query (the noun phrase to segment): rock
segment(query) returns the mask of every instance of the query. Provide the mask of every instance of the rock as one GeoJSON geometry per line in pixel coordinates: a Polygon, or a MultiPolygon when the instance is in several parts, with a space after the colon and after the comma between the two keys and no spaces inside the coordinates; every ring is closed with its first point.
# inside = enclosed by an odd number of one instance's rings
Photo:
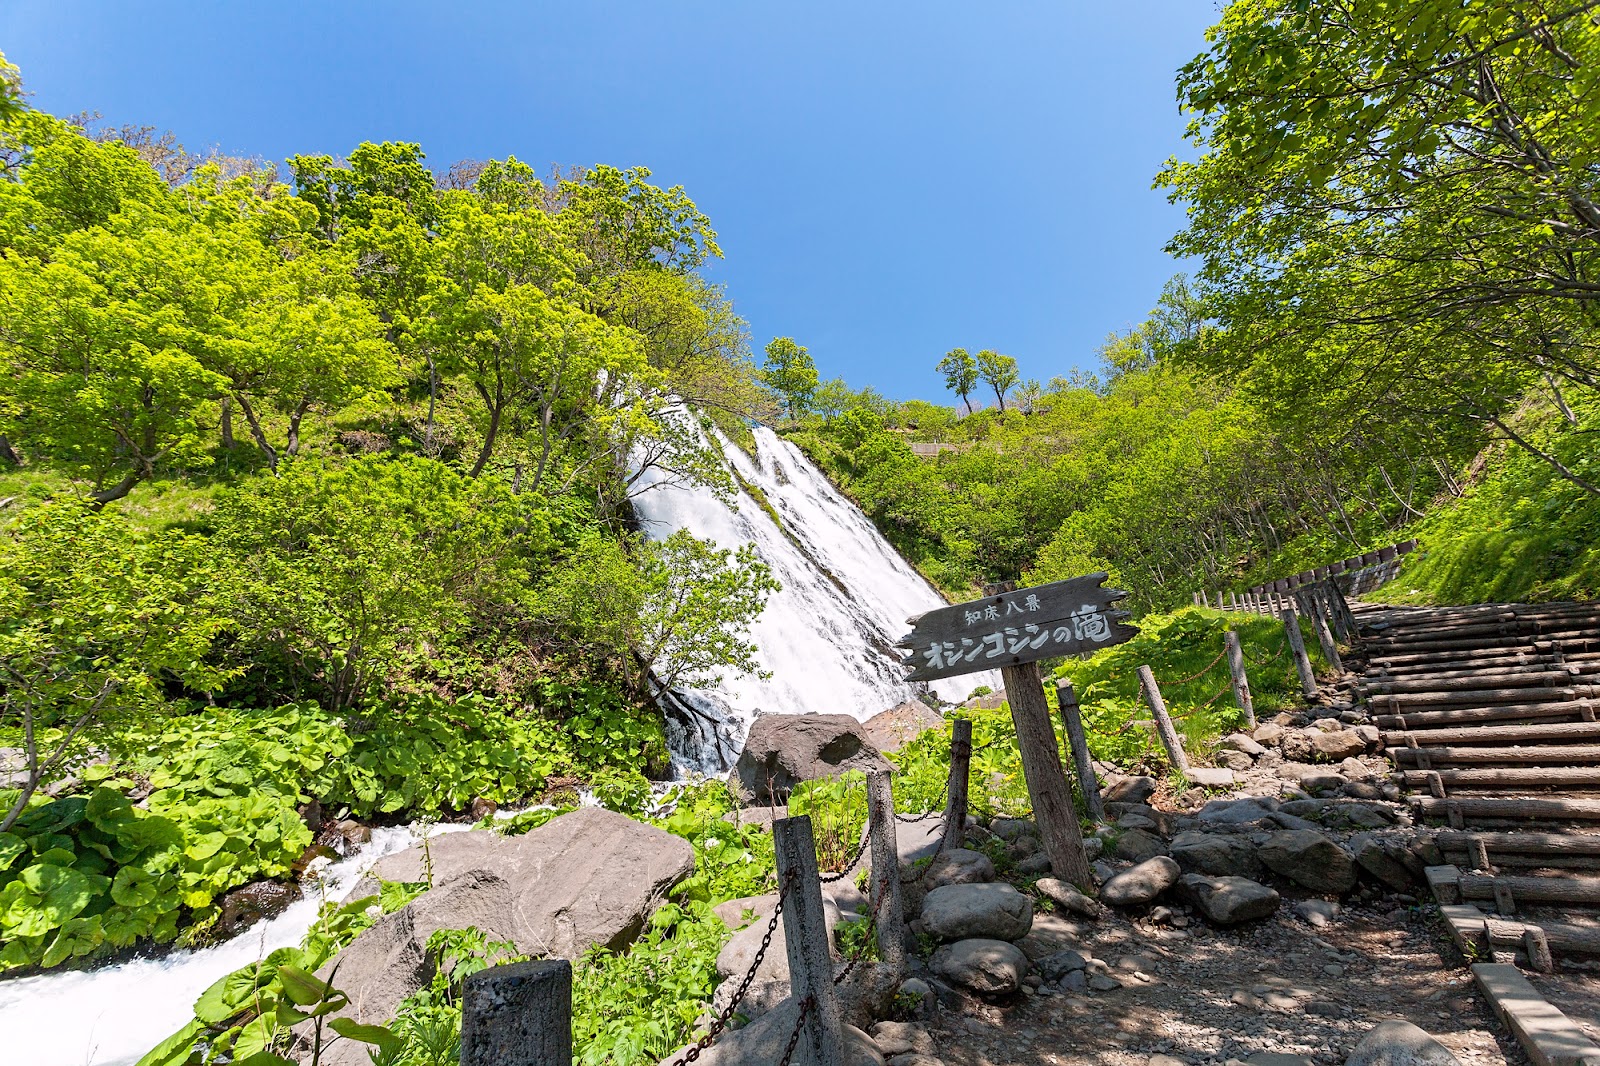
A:
{"type": "Polygon", "coordinates": [[[931,1055],[937,1050],[934,1041],[925,1028],[915,1023],[892,1021],[881,1021],[872,1026],[871,1035],[883,1055],[891,1057],[910,1053],[931,1055]]]}
{"type": "Polygon", "coordinates": [[[1234,782],[1233,770],[1227,768],[1192,766],[1186,775],[1191,782],[1198,786],[1206,788],[1228,788],[1233,786],[1234,782]]]}
{"type": "Polygon", "coordinates": [[[1156,822],[1140,814],[1128,813],[1117,819],[1116,826],[1122,829],[1132,829],[1153,830],[1157,828],[1156,822]]]}
{"type": "Polygon", "coordinates": [[[1148,903],[1174,884],[1181,874],[1181,866],[1169,856],[1162,855],[1147,860],[1110,878],[1100,889],[1101,902],[1116,906],[1136,906],[1148,903]]]}
{"type": "Polygon", "coordinates": [[[1024,876],[1033,876],[1049,872],[1053,866],[1048,855],[1041,852],[1030,856],[1016,864],[1016,872],[1024,876]]]}
{"type": "MultiPolygon", "coordinates": [[[[790,997],[742,1029],[726,1032],[696,1060],[699,1066],[745,1066],[750,1063],[775,1063],[781,1060],[798,1018],[798,1004],[790,997]]],[[[842,1028],[845,1066],[885,1066],[885,1060],[875,1041],[857,1026],[846,1023],[842,1028]]],[[[802,1042],[792,1061],[792,1066],[815,1066],[802,1042]]],[[[660,1066],[666,1066],[681,1057],[686,1048],[680,1048],[661,1060],[660,1066]]],[[[355,1043],[351,1041],[339,1041],[334,1046],[355,1043]]],[[[363,1050],[362,1065],[367,1061],[363,1050]]]]}
{"type": "Polygon", "coordinates": [[[1354,730],[1367,746],[1370,751],[1381,751],[1383,747],[1382,733],[1377,727],[1369,724],[1355,725],[1354,730]]]}
{"type": "Polygon", "coordinates": [[[1375,800],[1382,799],[1384,794],[1380,786],[1369,781],[1347,781],[1342,788],[1342,794],[1352,798],[1367,800],[1375,800]]]}
{"type": "Polygon", "coordinates": [[[1274,1052],[1258,1052],[1247,1057],[1244,1061],[1247,1066],[1313,1066],[1313,1060],[1303,1056],[1274,1052]]]}
{"type": "Polygon", "coordinates": [[[1003,840],[1010,842],[1015,841],[1025,836],[1038,837],[1038,831],[1036,823],[1032,819],[1000,817],[992,820],[989,827],[991,832],[1003,840]]]}
{"type": "Polygon", "coordinates": [[[1277,745],[1287,731],[1283,725],[1273,722],[1269,722],[1258,726],[1251,734],[1252,739],[1263,746],[1272,746],[1277,745]]]}
{"type": "Polygon", "coordinates": [[[1343,727],[1343,723],[1336,717],[1323,717],[1313,720],[1310,724],[1310,729],[1321,732],[1335,732],[1340,731],[1343,727]]]}
{"type": "Polygon", "coordinates": [[[1138,829],[1132,829],[1120,833],[1113,844],[1112,851],[1115,856],[1135,862],[1141,862],[1156,856],[1166,855],[1168,849],[1162,839],[1149,831],[1138,829]]]}
{"type": "Polygon", "coordinates": [[[1041,959],[1062,951],[1076,948],[1082,942],[1082,931],[1076,924],[1053,915],[1035,914],[1032,925],[1027,935],[1017,941],[1017,945],[1029,959],[1041,959]]]}
{"type": "Polygon", "coordinates": [[[1337,772],[1328,770],[1310,770],[1299,776],[1298,780],[1301,788],[1309,793],[1332,792],[1342,789],[1345,783],[1345,778],[1337,772]]]}
{"type": "MultiPolygon", "coordinates": [[[[435,885],[468,871],[487,871],[515,888],[499,932],[529,955],[572,959],[596,943],[620,950],[636,938],[645,921],[671,890],[694,870],[694,851],[685,839],[597,807],[575,809],[526,834],[506,837],[492,831],[472,831],[440,835],[429,842],[435,885]]],[[[423,849],[414,847],[379,860],[363,883],[376,893],[376,879],[413,882],[425,880],[423,849]]],[[[363,895],[359,884],[352,898],[363,895]]]]}
{"type": "Polygon", "coordinates": [[[1172,814],[1143,803],[1118,803],[1106,805],[1107,815],[1120,821],[1129,816],[1136,816],[1153,824],[1157,833],[1164,836],[1171,834],[1177,818],[1172,814]]]}
{"type": "Polygon", "coordinates": [[[275,916],[303,896],[299,884],[270,881],[259,881],[230,891],[222,897],[218,931],[231,936],[260,920],[275,916]]]}
{"type": "Polygon", "coordinates": [[[1018,991],[1029,966],[1027,958],[1016,946],[1001,940],[973,938],[946,945],[938,949],[931,958],[930,965],[934,972],[959,985],[984,994],[1001,995],[1018,991]]]}
{"type": "Polygon", "coordinates": [[[475,797],[469,808],[469,816],[476,822],[493,816],[498,811],[498,805],[495,801],[482,797],[475,797]]]}
{"type": "Polygon", "coordinates": [[[1320,735],[1318,730],[1291,730],[1285,732],[1279,742],[1279,748],[1286,760],[1309,763],[1314,760],[1316,752],[1313,741],[1315,736],[1320,735]]]}
{"type": "Polygon", "coordinates": [[[1040,878],[1034,885],[1038,891],[1068,912],[1092,919],[1101,917],[1105,912],[1104,906],[1090,898],[1068,883],[1052,877],[1040,878]]]}
{"type": "Polygon", "coordinates": [[[1073,971],[1062,977],[1058,983],[1059,988],[1065,993],[1080,993],[1088,990],[1088,974],[1084,971],[1073,971]]]}
{"type": "Polygon", "coordinates": [[[848,715],[772,714],[758,716],[752,725],[744,747],[728,779],[745,804],[783,803],[795,786],[802,781],[831,777],[853,770],[868,772],[893,770],[867,739],[861,724],[848,715]]]}
{"type": "Polygon", "coordinates": [[[1349,757],[1341,761],[1339,769],[1346,779],[1352,781],[1366,780],[1375,776],[1374,771],[1358,758],[1354,757],[1349,757]]]}
{"type": "Polygon", "coordinates": [[[921,919],[929,934],[947,940],[992,939],[1017,940],[1029,932],[1033,919],[1032,901],[1007,883],[947,885],[930,891],[923,903],[921,919]]]}
{"type": "Polygon", "coordinates": [[[1088,987],[1096,991],[1111,991],[1123,987],[1122,982],[1106,974],[1088,974],[1088,987]]]}
{"type": "MultiPolygon", "coordinates": [[[[726,942],[716,958],[717,971],[724,977],[741,977],[750,967],[765,935],[777,897],[773,894],[751,900],[752,910],[756,901],[764,904],[752,921],[737,932],[726,942]]],[[[787,984],[790,976],[786,946],[784,922],[780,919],[774,931],[771,944],[756,971],[756,981],[778,981],[784,983],[783,994],[777,997],[778,1002],[788,995],[787,984]]],[[[823,897],[824,923],[832,945],[835,928],[840,920],[840,910],[831,899],[823,897]]],[[[775,1000],[768,1007],[777,1005],[775,1000]]]]}
{"type": "Polygon", "coordinates": [[[1399,844],[1389,844],[1371,835],[1362,834],[1350,840],[1356,863],[1373,877],[1389,888],[1398,891],[1406,891],[1415,887],[1420,879],[1415,877],[1406,860],[1413,858],[1409,850],[1399,844]]]}
{"type": "Polygon", "coordinates": [[[1184,1060],[1169,1055],[1161,1054],[1154,1054],[1149,1057],[1146,1062],[1146,1066],[1189,1066],[1184,1060]]]}
{"type": "Polygon", "coordinates": [[[1280,896],[1275,890],[1243,877],[1231,876],[1210,876],[1202,874],[1185,874],[1179,882],[1181,892],[1209,919],[1219,925],[1232,925],[1268,917],[1275,913],[1280,903],[1280,896]]]}
{"type": "Polygon", "coordinates": [[[1266,752],[1266,748],[1254,738],[1247,734],[1240,732],[1225,736],[1220,742],[1221,747],[1239,752],[1253,758],[1258,757],[1266,752]]]}
{"type": "Polygon", "coordinates": [[[1036,854],[1041,850],[1042,846],[1037,836],[1030,834],[1025,834],[1011,841],[1007,847],[1007,853],[1015,860],[1020,860],[1036,854]]]}
{"type": "Polygon", "coordinates": [[[1245,772],[1252,768],[1254,761],[1251,756],[1239,751],[1223,751],[1218,753],[1218,760],[1226,767],[1235,772],[1245,772]]]}
{"type": "Polygon", "coordinates": [[[895,1056],[887,1060],[889,1066],[946,1066],[942,1059],[927,1055],[914,1053],[895,1056]]]}
{"type": "Polygon", "coordinates": [[[1221,876],[1236,876],[1255,879],[1260,876],[1262,867],[1255,854],[1255,849],[1245,838],[1217,833],[1203,833],[1190,831],[1175,837],[1171,843],[1170,854],[1185,872],[1221,876]]]}
{"type": "Polygon", "coordinates": [[[1365,753],[1367,745],[1366,741],[1355,731],[1340,728],[1336,731],[1318,733],[1312,737],[1312,746],[1318,758],[1325,761],[1334,762],[1365,753]]]}
{"type": "Polygon", "coordinates": [[[1084,839],[1085,858],[1092,863],[1102,856],[1104,848],[1104,842],[1101,838],[1092,836],[1084,839]]]}
{"type": "Polygon", "coordinates": [[[738,930],[771,917],[778,898],[776,892],[762,895],[729,900],[715,906],[712,911],[731,929],[738,930]]]}
{"type": "Polygon", "coordinates": [[[953,848],[946,850],[933,860],[923,877],[923,883],[930,890],[949,885],[993,882],[997,874],[991,860],[981,852],[962,848],[953,848]]]}
{"type": "Polygon", "coordinates": [[[1119,778],[1109,783],[1102,793],[1102,798],[1105,803],[1145,803],[1156,791],[1158,784],[1155,778],[1148,776],[1131,776],[1119,778]]]}
{"type": "Polygon", "coordinates": [[[1086,969],[1089,961],[1080,951],[1065,949],[1035,961],[1034,966],[1045,981],[1058,981],[1069,973],[1086,969]]]}
{"type": "Polygon", "coordinates": [[[1207,802],[1195,816],[1200,822],[1224,825],[1248,825],[1272,821],[1272,812],[1261,799],[1243,799],[1239,800],[1212,800],[1207,802]]]}
{"type": "Polygon", "coordinates": [[[1313,891],[1341,895],[1356,887],[1356,869],[1353,857],[1330,838],[1311,830],[1285,830],[1271,834],[1258,850],[1257,856],[1269,869],[1313,891]]]}
{"type": "Polygon", "coordinates": [[[919,700],[912,699],[873,716],[862,723],[862,730],[868,742],[879,752],[896,752],[926,732],[943,729],[945,722],[941,715],[919,700]]]}
{"type": "Polygon", "coordinates": [[[1297,902],[1293,909],[1295,914],[1315,928],[1326,928],[1339,913],[1341,908],[1337,902],[1317,899],[1308,899],[1297,902]]]}
{"type": "Polygon", "coordinates": [[[974,695],[960,705],[965,709],[980,709],[991,710],[1000,708],[1006,704],[1004,690],[996,692],[992,691],[981,695],[974,695]]]}
{"type": "Polygon", "coordinates": [[[1409,1021],[1391,1020],[1379,1023],[1364,1036],[1346,1060],[1345,1066],[1459,1066],[1458,1061],[1452,1053],[1425,1031],[1409,1021]]]}

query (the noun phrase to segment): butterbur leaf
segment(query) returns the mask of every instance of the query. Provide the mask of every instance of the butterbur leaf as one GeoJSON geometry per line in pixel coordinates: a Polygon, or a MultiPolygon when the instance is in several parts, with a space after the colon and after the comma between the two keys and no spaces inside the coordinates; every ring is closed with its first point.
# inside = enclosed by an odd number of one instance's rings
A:
{"type": "Polygon", "coordinates": [[[104,892],[111,883],[111,879],[100,875],[89,874],[62,866],[36,865],[23,870],[17,880],[40,898],[40,909],[55,923],[62,923],[79,913],[97,896],[104,892]]]}
{"type": "Polygon", "coordinates": [[[211,1027],[220,1027],[239,1014],[252,1002],[255,989],[254,977],[255,963],[220,978],[205,990],[195,1002],[194,1011],[196,1017],[211,1027]],[[244,982],[239,979],[242,972],[250,975],[244,982]]]}
{"type": "Polygon", "coordinates": [[[192,860],[201,861],[212,858],[227,844],[227,836],[220,832],[213,832],[202,835],[191,842],[185,849],[185,855],[192,860]]]}
{"type": "Polygon", "coordinates": [[[235,1039],[231,1052],[235,1062],[246,1059],[267,1049],[271,1043],[277,1029],[277,1022],[272,1014],[264,1013],[245,1025],[235,1039]]]}
{"type": "Polygon", "coordinates": [[[198,1054],[195,1049],[196,1044],[206,1032],[206,1025],[195,1019],[164,1040],[140,1059],[135,1066],[189,1066],[191,1060],[198,1061],[198,1054]]]}
{"type": "Polygon", "coordinates": [[[263,1050],[255,1053],[244,1059],[235,1059],[232,1066],[298,1066],[294,1062],[270,1051],[263,1050]]]}
{"type": "Polygon", "coordinates": [[[92,918],[72,918],[64,924],[44,954],[42,964],[47,967],[56,965],[68,959],[88,955],[104,943],[105,937],[101,927],[100,920],[97,916],[92,918]]]}
{"type": "Polygon", "coordinates": [[[112,882],[111,894],[114,901],[123,906],[133,908],[147,906],[159,896],[162,889],[157,879],[139,866],[125,866],[117,872],[112,882]]]}
{"type": "Polygon", "coordinates": [[[291,965],[279,966],[278,975],[283,987],[285,997],[298,1006],[310,1006],[337,998],[345,1000],[344,994],[307,971],[291,965]]]}
{"type": "Polygon", "coordinates": [[[341,1017],[330,1020],[329,1027],[341,1036],[364,1043],[375,1045],[387,1053],[404,1045],[404,1039],[385,1026],[358,1023],[350,1018],[341,1017]]]}
{"type": "Polygon", "coordinates": [[[97,787],[87,802],[85,812],[87,817],[93,824],[102,829],[110,829],[122,824],[133,821],[136,817],[133,806],[126,796],[117,790],[106,786],[97,787]]]}
{"type": "Polygon", "coordinates": [[[14,864],[16,860],[29,850],[26,843],[19,837],[9,832],[0,833],[0,871],[8,869],[14,864]]]}

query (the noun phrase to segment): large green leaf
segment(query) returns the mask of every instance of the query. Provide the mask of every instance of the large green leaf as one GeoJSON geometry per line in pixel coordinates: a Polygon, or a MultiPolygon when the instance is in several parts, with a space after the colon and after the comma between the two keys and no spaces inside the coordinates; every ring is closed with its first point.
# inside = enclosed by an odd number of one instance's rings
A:
{"type": "Polygon", "coordinates": [[[0,833],[0,871],[9,869],[17,859],[29,850],[23,839],[9,832],[0,833]]]}
{"type": "Polygon", "coordinates": [[[23,869],[17,880],[40,898],[39,907],[54,924],[60,924],[78,914],[96,897],[104,893],[111,883],[110,878],[60,866],[48,865],[36,865],[23,869]]]}
{"type": "Polygon", "coordinates": [[[403,1046],[405,1040],[390,1029],[383,1026],[359,1023],[347,1017],[340,1017],[330,1020],[329,1025],[333,1031],[346,1038],[377,1046],[385,1052],[403,1046]]]}
{"type": "Polygon", "coordinates": [[[195,1019],[164,1040],[140,1059],[135,1066],[188,1066],[192,1059],[199,1059],[194,1049],[196,1044],[205,1035],[207,1026],[195,1019]]]}
{"type": "Polygon", "coordinates": [[[133,908],[146,906],[155,900],[161,893],[161,886],[158,879],[140,867],[134,866],[125,866],[117,872],[111,886],[111,895],[114,901],[123,906],[133,908]]]}
{"type": "Polygon", "coordinates": [[[47,967],[56,965],[68,959],[89,955],[106,941],[99,916],[85,918],[72,918],[64,924],[44,954],[42,964],[47,967]]]}

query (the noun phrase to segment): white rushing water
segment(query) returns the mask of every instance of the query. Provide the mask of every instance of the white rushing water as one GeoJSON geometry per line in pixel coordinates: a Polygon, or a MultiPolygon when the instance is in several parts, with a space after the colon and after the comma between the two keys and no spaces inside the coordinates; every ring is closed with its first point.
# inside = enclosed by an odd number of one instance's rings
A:
{"type": "MultiPolygon", "coordinates": [[[[771,678],[729,678],[716,689],[684,693],[697,707],[716,706],[731,719],[719,753],[707,751],[699,758],[705,770],[724,763],[755,713],[843,713],[863,720],[920,693],[905,681],[895,642],[909,630],[908,618],[945,605],[942,596],[900,556],[859,509],[835,489],[797,447],[766,428],[756,428],[757,459],[723,440],[723,452],[744,481],[758,489],[778,514],[782,527],[754,500],[740,491],[736,510],[706,491],[656,479],[634,502],[648,534],[659,538],[682,528],[728,549],[751,543],[782,586],[751,630],[761,665],[771,678]]],[[[999,688],[993,672],[934,682],[931,689],[946,701],[959,701],[980,683],[999,688]]]]}
{"type": "MultiPolygon", "coordinates": [[[[175,952],[160,958],[139,958],[91,971],[52,973],[0,982],[0,1062],[22,1066],[129,1066],[191,1019],[193,1002],[217,979],[282,947],[297,946],[315,919],[322,899],[339,900],[379,858],[412,845],[420,836],[413,827],[374,828],[371,842],[321,872],[321,885],[305,884],[306,896],[275,917],[213,947],[175,952]]],[[[430,835],[467,827],[433,826],[430,835]]]]}

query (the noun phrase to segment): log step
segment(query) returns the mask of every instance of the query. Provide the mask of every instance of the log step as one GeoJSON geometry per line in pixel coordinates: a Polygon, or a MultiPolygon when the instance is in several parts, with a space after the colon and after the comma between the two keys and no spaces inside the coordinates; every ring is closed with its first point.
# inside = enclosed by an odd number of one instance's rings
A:
{"type": "Polygon", "coordinates": [[[1432,746],[1412,748],[1403,746],[1389,748],[1388,753],[1397,765],[1416,765],[1423,756],[1436,767],[1440,764],[1490,765],[1508,763],[1524,763],[1547,767],[1573,766],[1600,764],[1600,744],[1585,745],[1575,744],[1500,747],[1432,746]]]}
{"type": "Polygon", "coordinates": [[[1514,901],[1525,902],[1600,904],[1600,878],[1509,876],[1494,876],[1463,872],[1458,881],[1461,898],[1468,900],[1494,900],[1496,885],[1509,890],[1514,901]]]}
{"type": "Polygon", "coordinates": [[[1427,711],[1413,711],[1402,714],[1378,714],[1373,723],[1383,730],[1414,730],[1476,722],[1517,722],[1525,719],[1577,717],[1581,719],[1585,713],[1594,714],[1596,708],[1586,700],[1570,700],[1565,702],[1514,704],[1484,707],[1451,708],[1427,711]]]}
{"type": "Polygon", "coordinates": [[[1506,833],[1441,830],[1434,836],[1437,845],[1446,850],[1466,850],[1472,841],[1481,841],[1492,854],[1499,852],[1551,855],[1589,855],[1600,856],[1600,834],[1527,832],[1506,833]]]}
{"type": "Polygon", "coordinates": [[[1523,688],[1510,687],[1372,696],[1368,702],[1374,709],[1393,714],[1408,714],[1412,711],[1422,711],[1438,708],[1461,707],[1475,707],[1498,704],[1541,703],[1567,701],[1596,695],[1595,685],[1568,685],[1561,686],[1523,688]]]}
{"type": "Polygon", "coordinates": [[[1405,784],[1410,788],[1428,789],[1432,775],[1436,774],[1446,789],[1494,789],[1568,787],[1600,788],[1600,766],[1553,767],[1532,766],[1528,767],[1501,767],[1472,769],[1412,770],[1402,771],[1405,784]]]}
{"type": "MultiPolygon", "coordinates": [[[[1409,747],[1409,738],[1414,738],[1419,745],[1469,745],[1556,744],[1561,742],[1600,741],[1600,722],[1579,721],[1575,722],[1550,722],[1527,725],[1490,725],[1429,729],[1410,731],[1391,730],[1383,733],[1383,740],[1387,748],[1409,747]]],[[[1412,722],[1414,716],[1407,716],[1407,723],[1412,722]]]]}
{"type": "Polygon", "coordinates": [[[1500,692],[1515,688],[1555,688],[1572,687],[1573,670],[1518,670],[1468,671],[1456,677],[1401,679],[1358,685],[1359,690],[1369,697],[1394,695],[1441,694],[1467,690],[1493,691],[1500,692]]]}

